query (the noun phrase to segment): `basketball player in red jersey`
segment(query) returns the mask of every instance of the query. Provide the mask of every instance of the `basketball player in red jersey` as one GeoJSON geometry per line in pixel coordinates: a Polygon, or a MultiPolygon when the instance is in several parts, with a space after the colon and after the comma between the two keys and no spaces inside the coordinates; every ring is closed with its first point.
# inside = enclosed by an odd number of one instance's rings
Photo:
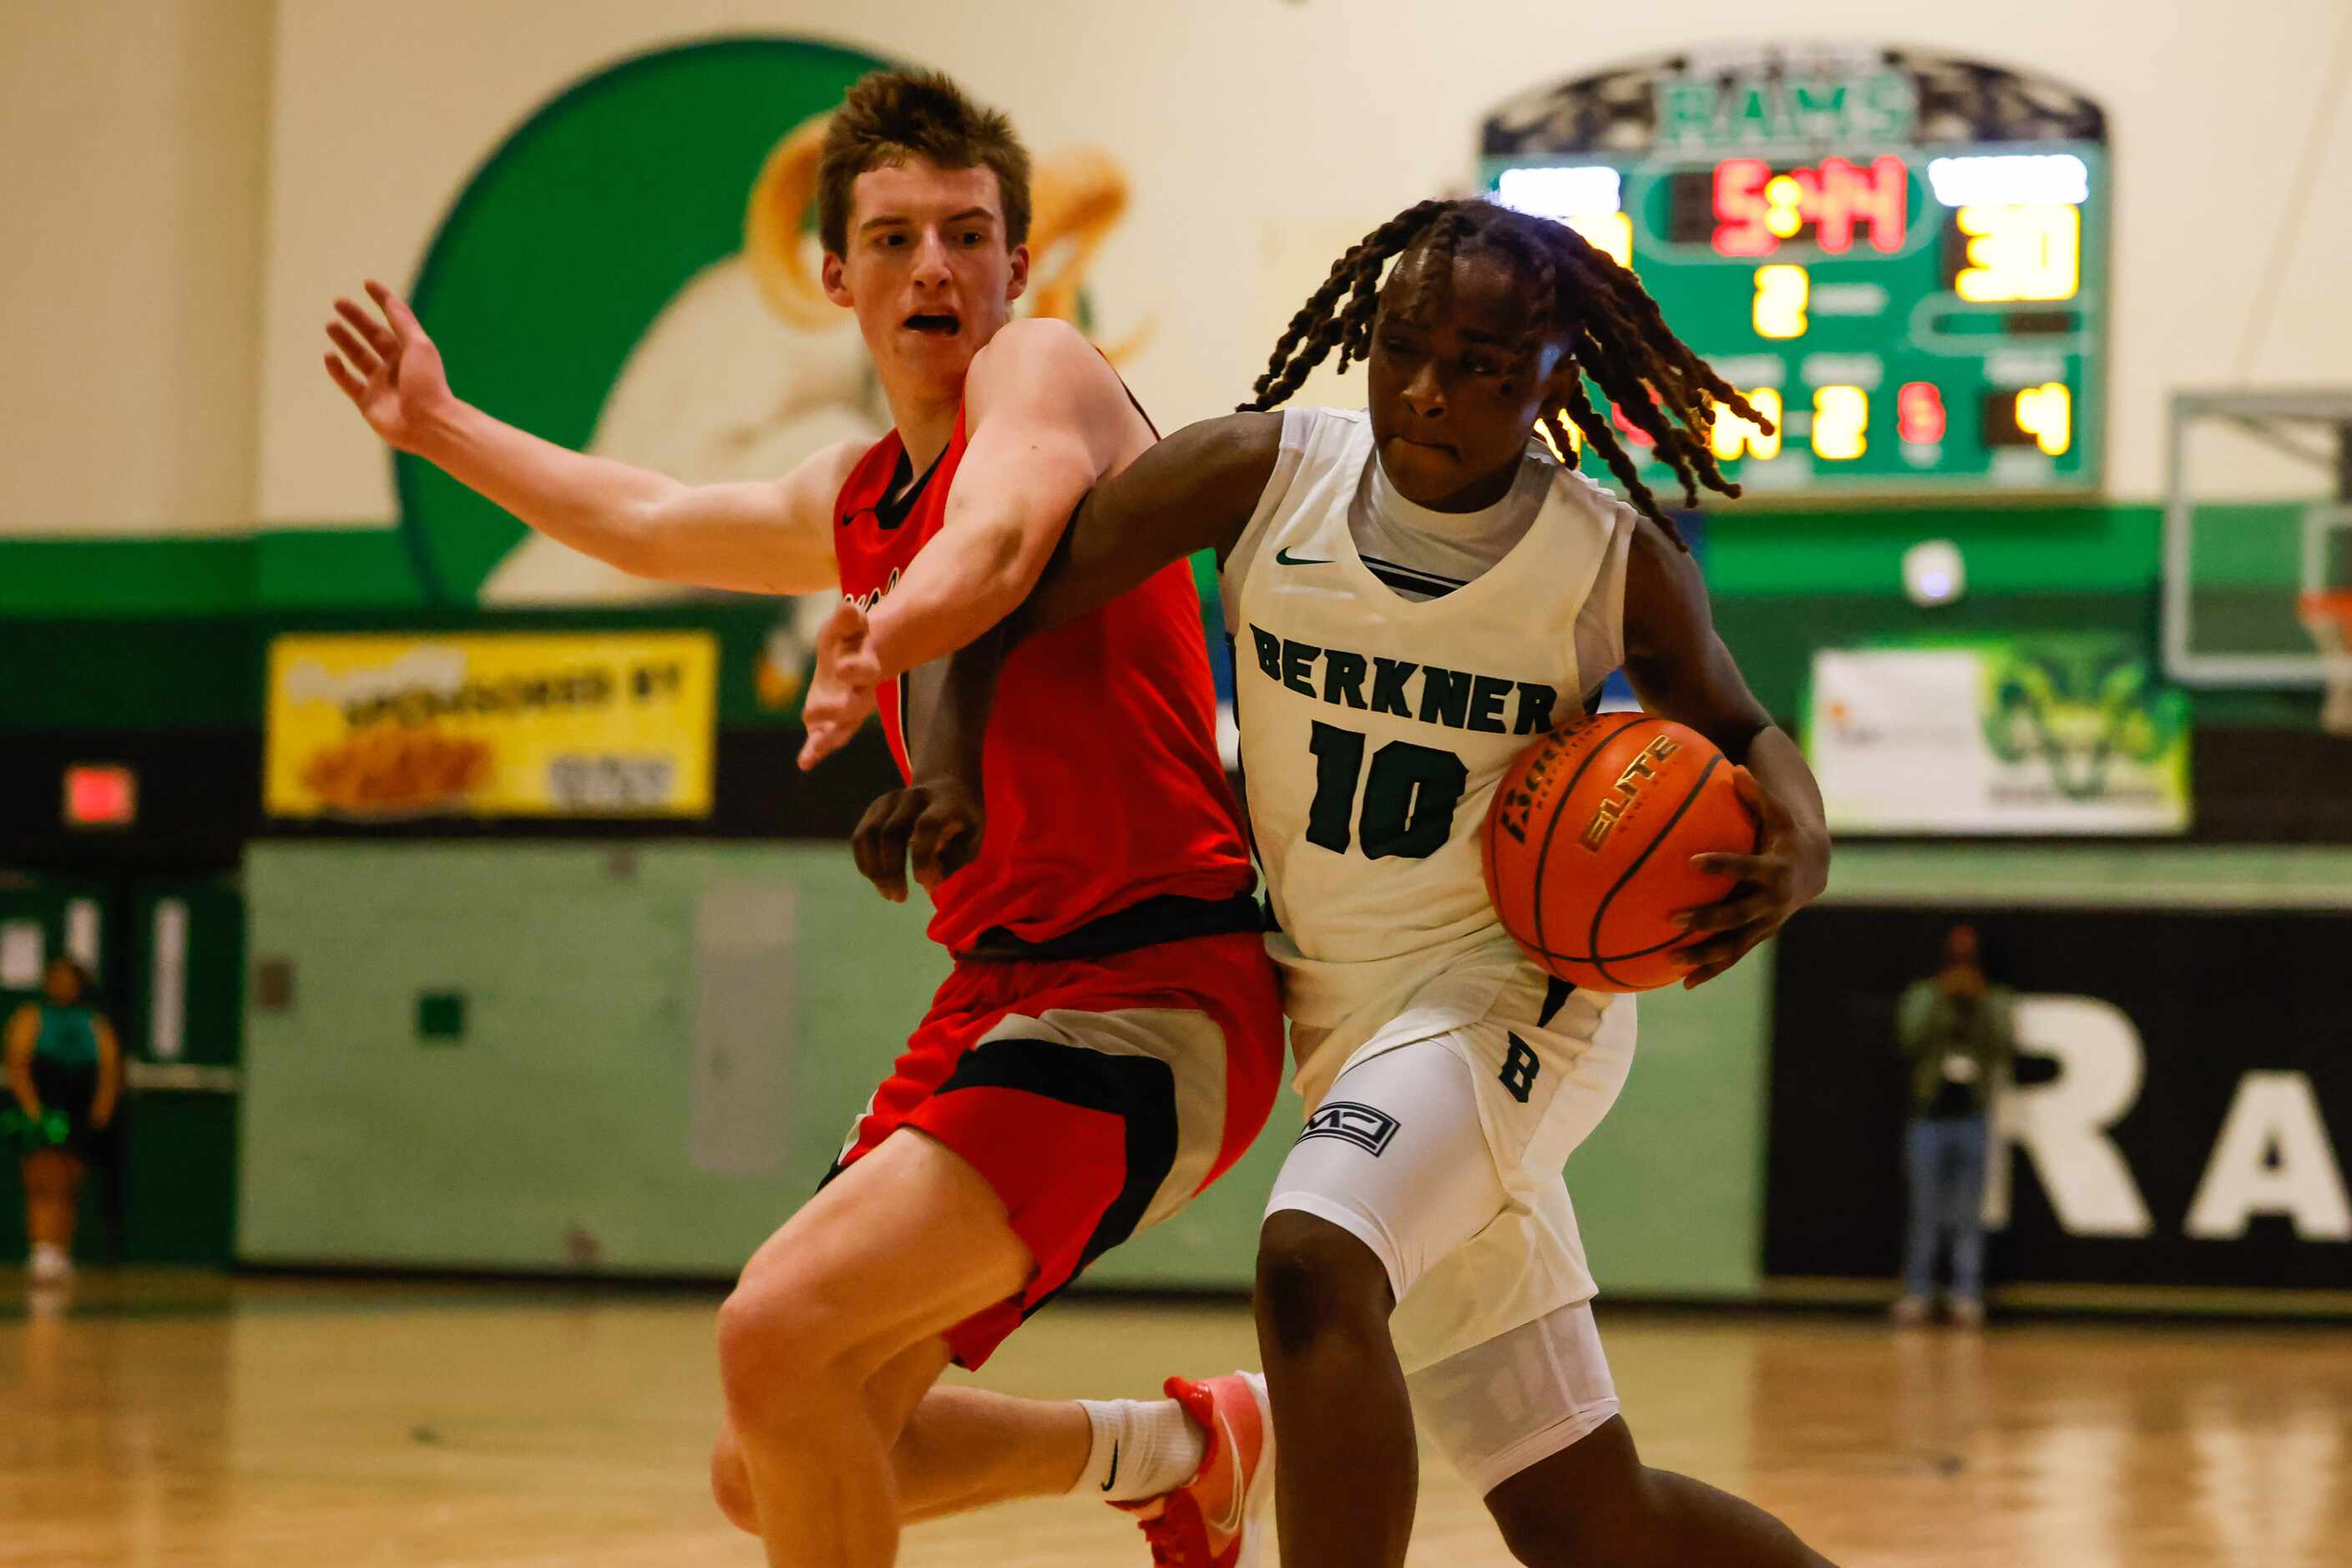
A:
{"type": "MultiPolygon", "coordinates": [[[[930,932],[958,961],[892,1074],[860,1115],[827,1184],[752,1257],[719,1318],[727,1420],[714,1459],[714,1488],[731,1520],[761,1536],[771,1564],[867,1567],[893,1561],[900,1521],[1083,1485],[1103,1445],[1102,1408],[931,1387],[950,1360],[970,1368],[1097,1254],[1180,1208],[1245,1150],[1269,1111],[1284,1052],[1276,985],[1258,934],[1250,864],[1213,742],[1213,702],[1191,574],[1179,563],[1092,616],[1025,642],[1003,661],[986,737],[926,722],[937,704],[919,668],[879,697],[888,742],[903,770],[924,747],[973,747],[997,814],[958,876],[936,888],[930,932]]],[[[851,601],[890,604],[910,667],[971,641],[1024,599],[1080,498],[1157,438],[1108,363],[1066,324],[1009,320],[1026,279],[1027,158],[1002,116],[974,108],[944,77],[887,73],[859,82],[835,114],[824,152],[818,206],[828,296],[856,313],[897,425],[879,444],[832,447],[775,482],[695,486],[544,443],[457,400],[428,336],[401,300],[371,282],[383,320],[341,300],[327,370],[387,443],[426,458],[550,536],[638,574],[739,591],[790,595],[838,585],[851,601]]],[[[1148,1497],[1184,1479],[1181,1473],[1135,1491],[1087,1484],[1097,1495],[1148,1497]]]]}

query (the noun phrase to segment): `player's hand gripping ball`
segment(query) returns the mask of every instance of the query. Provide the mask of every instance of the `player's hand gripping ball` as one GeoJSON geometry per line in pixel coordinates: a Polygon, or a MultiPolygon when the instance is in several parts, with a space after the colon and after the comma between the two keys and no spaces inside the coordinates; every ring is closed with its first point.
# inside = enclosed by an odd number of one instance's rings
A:
{"type": "Polygon", "coordinates": [[[1488,893],[1502,924],[1538,966],[1585,989],[1612,992],[1646,991],[1681,980],[1694,966],[1682,949],[1708,936],[1677,921],[1678,912],[1721,900],[1736,886],[1736,877],[1700,870],[1691,858],[1709,852],[1751,854],[1759,844],[1758,824],[1740,797],[1737,770],[1707,739],[1682,724],[1640,713],[1607,713],[1544,736],[1519,756],[1498,785],[1486,825],[1485,869],[1488,893]]]}

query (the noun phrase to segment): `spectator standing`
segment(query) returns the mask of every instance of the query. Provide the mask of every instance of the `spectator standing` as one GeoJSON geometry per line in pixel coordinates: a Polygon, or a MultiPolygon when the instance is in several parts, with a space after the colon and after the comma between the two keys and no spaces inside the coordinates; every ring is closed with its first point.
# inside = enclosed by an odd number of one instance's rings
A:
{"type": "Polygon", "coordinates": [[[4,1037],[8,1100],[0,1103],[0,1139],[19,1155],[26,1194],[30,1278],[35,1284],[58,1283],[69,1277],[79,1190],[87,1173],[87,1153],[91,1136],[111,1121],[121,1084],[121,1058],[114,1030],[91,1002],[89,979],[73,960],[60,955],[47,967],[44,1001],[24,1005],[9,1018],[4,1037]]]}
{"type": "Polygon", "coordinates": [[[1898,1323],[1918,1324],[1930,1315],[1938,1255],[1948,1246],[1950,1276],[1949,1310],[1953,1323],[1972,1329],[1982,1324],[1983,1200],[1993,1106],[2008,1079],[2015,1052],[2013,992],[1990,983],[1981,965],[1977,931],[1964,923],[1948,932],[1941,971],[1906,988],[1897,1008],[1897,1043],[1911,1067],[1905,1149],[1910,1193],[1903,1291],[1893,1310],[1898,1323]]]}

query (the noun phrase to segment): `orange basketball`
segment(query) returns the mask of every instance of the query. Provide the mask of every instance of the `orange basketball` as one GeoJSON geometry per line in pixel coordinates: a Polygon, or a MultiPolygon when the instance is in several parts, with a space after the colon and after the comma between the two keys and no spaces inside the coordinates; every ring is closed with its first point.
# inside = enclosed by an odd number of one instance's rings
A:
{"type": "Polygon", "coordinates": [[[1700,872],[1690,864],[1692,856],[1708,852],[1753,852],[1758,826],[1736,791],[1733,767],[1708,740],[1685,726],[1647,714],[1606,713],[1541,738],[1517,758],[1498,786],[1486,826],[1485,868],[1488,893],[1502,923],[1538,966],[1581,987],[1615,993],[1648,990],[1675,982],[1690,966],[1676,950],[1697,936],[1673,923],[1675,912],[1724,898],[1736,879],[1700,872]]]}

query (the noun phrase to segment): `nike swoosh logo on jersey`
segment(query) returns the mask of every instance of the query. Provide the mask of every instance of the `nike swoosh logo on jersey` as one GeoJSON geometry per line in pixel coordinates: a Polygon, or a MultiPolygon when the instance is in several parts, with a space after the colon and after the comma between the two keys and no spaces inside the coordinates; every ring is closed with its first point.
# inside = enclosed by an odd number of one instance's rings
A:
{"type": "Polygon", "coordinates": [[[1217,1520],[1210,1521],[1210,1528],[1216,1532],[1229,1536],[1239,1531],[1244,1525],[1246,1482],[1237,1445],[1230,1422],[1223,1411],[1219,1410],[1216,1414],[1221,1435],[1233,1459],[1234,1480],[1228,1498],[1228,1506],[1217,1520]]]}
{"type": "Polygon", "coordinates": [[[1279,547],[1276,552],[1276,560],[1278,564],[1288,566],[1320,564],[1331,563],[1328,558],[1303,558],[1292,556],[1288,552],[1286,547],[1279,547]]]}

